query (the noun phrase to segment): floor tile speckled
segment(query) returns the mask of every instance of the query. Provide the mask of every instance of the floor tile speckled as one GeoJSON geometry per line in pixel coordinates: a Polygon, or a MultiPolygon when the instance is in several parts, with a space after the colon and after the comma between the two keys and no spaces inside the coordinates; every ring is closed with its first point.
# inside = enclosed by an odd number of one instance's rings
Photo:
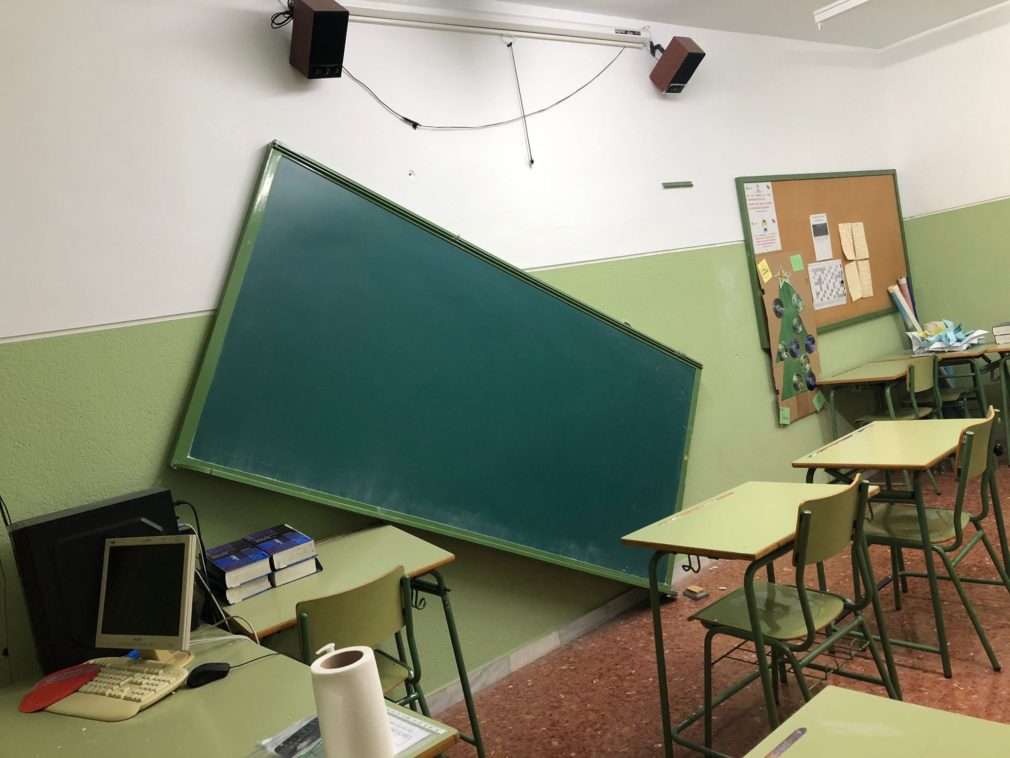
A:
{"type": "MultiPolygon", "coordinates": [[[[475,695],[488,756],[658,756],[663,754],[653,636],[648,608],[637,608],[536,661],[475,695]]],[[[949,581],[941,586],[952,659],[953,679],[944,679],[938,656],[896,647],[895,656],[906,701],[1010,724],[1010,679],[993,671],[949,581]]],[[[685,620],[700,605],[682,598],[664,605],[663,617],[674,723],[702,704],[701,625],[685,620]]],[[[755,683],[715,711],[715,748],[732,755],[742,755],[769,732],[760,688],[755,683]]],[[[889,588],[882,597],[891,636],[931,643],[936,639],[926,581],[912,580],[901,611],[896,613],[889,588]]],[[[1010,595],[1002,587],[973,585],[967,588],[1000,661],[1010,667],[1010,595]]],[[[741,584],[744,564],[725,561],[703,570],[697,580],[715,597],[741,584]]],[[[994,577],[996,573],[981,545],[962,563],[962,575],[994,577]]],[[[715,665],[716,687],[730,683],[747,665],[729,659],[715,665]]],[[[780,711],[783,719],[803,703],[794,680],[782,689],[780,711]]],[[[830,586],[851,586],[848,562],[837,560],[827,566],[830,586]]],[[[466,710],[459,703],[437,717],[466,731],[466,710]]],[[[886,550],[875,548],[872,553],[878,578],[890,572],[886,550]]],[[[835,676],[831,683],[880,694],[883,688],[835,676]]],[[[1010,469],[1002,467],[998,475],[999,489],[1010,505],[1010,469]]],[[[949,476],[939,478],[945,494],[938,501],[948,503],[955,487],[949,476]]],[[[474,755],[472,747],[462,744],[447,753],[452,758],[474,755]]],[[[780,581],[791,574],[787,558],[775,567],[780,581]]],[[[910,569],[922,564],[921,557],[908,552],[905,559],[910,569]]],[[[687,735],[700,740],[700,723],[689,730],[687,735]]],[[[849,665],[868,670],[866,661],[856,661],[849,665]]],[[[989,531],[995,543],[996,535],[990,519],[989,531]]]]}

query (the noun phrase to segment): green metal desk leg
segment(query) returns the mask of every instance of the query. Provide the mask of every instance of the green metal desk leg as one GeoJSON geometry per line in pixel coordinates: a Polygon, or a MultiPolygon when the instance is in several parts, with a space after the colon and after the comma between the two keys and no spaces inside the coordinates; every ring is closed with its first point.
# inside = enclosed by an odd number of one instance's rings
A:
{"type": "Polygon", "coordinates": [[[878,586],[874,574],[868,546],[865,535],[859,548],[860,557],[863,562],[868,583],[866,590],[870,596],[886,666],[893,688],[899,700],[903,699],[892,649],[886,627],[885,619],[879,596],[878,586]]]}
{"type": "Polygon", "coordinates": [[[1008,366],[1008,353],[999,353],[999,370],[1001,399],[1002,405],[1001,409],[1004,432],[1004,454],[1010,466],[1010,388],[1008,388],[1008,372],[1010,372],[1010,366],[1008,366]]]}
{"type": "Polygon", "coordinates": [[[984,382],[982,368],[980,364],[983,359],[975,359],[970,362],[974,381],[977,391],[977,397],[979,405],[980,417],[987,416],[988,403],[984,387],[984,382]]]}
{"type": "Polygon", "coordinates": [[[440,572],[433,570],[426,573],[434,579],[434,584],[419,577],[412,578],[411,585],[419,591],[440,596],[442,600],[443,610],[470,723],[472,736],[460,735],[461,739],[473,745],[479,758],[484,758],[485,752],[472,693],[449,598],[449,591],[440,572]]]}
{"type": "Polygon", "coordinates": [[[913,488],[927,575],[935,620],[939,650],[944,676],[949,679],[952,674],[948,644],[941,604],[938,582],[925,511],[925,505],[922,492],[922,471],[915,471],[913,475],[913,488]]]}
{"type": "Polygon", "coordinates": [[[837,414],[835,400],[835,389],[833,386],[829,392],[829,402],[831,413],[831,425],[832,439],[838,439],[837,424],[837,414]]]}
{"type": "Polygon", "coordinates": [[[667,655],[663,643],[663,616],[660,611],[660,580],[659,575],[660,563],[667,554],[659,550],[654,552],[648,563],[648,600],[652,608],[652,637],[655,641],[655,663],[660,681],[660,717],[663,721],[663,751],[667,758],[674,758],[674,727],[670,719],[670,693],[667,686],[667,655]]]}
{"type": "Polygon", "coordinates": [[[751,563],[745,573],[744,588],[754,640],[757,661],[764,694],[769,723],[772,730],[776,729],[779,724],[778,712],[768,659],[765,652],[763,637],[757,613],[757,603],[753,583],[755,574],[758,569],[758,563],[751,563]]]}
{"type": "Polygon", "coordinates": [[[1010,549],[1008,545],[1000,498],[997,487],[995,472],[996,463],[995,458],[990,449],[989,454],[989,466],[987,474],[987,480],[994,520],[995,520],[1002,558],[1005,570],[1010,571],[1010,549]]]}

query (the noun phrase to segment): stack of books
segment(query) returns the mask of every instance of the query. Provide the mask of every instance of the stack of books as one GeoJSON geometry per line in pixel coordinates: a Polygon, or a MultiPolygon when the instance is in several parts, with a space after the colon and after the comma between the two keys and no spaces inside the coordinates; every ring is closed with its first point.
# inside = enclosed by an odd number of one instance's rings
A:
{"type": "Polygon", "coordinates": [[[269,579],[271,568],[269,555],[244,539],[240,539],[206,550],[207,568],[211,583],[217,594],[221,595],[228,604],[236,603],[268,589],[272,586],[269,579]]]}
{"type": "Polygon", "coordinates": [[[206,550],[207,567],[211,582],[216,592],[229,604],[236,603],[269,589],[312,574],[319,570],[314,540],[286,523],[245,536],[247,537],[206,550]]]}
{"type": "Polygon", "coordinates": [[[246,536],[245,540],[251,543],[268,555],[272,569],[269,575],[269,580],[272,586],[279,586],[316,572],[319,568],[316,559],[316,552],[314,540],[303,533],[286,524],[282,524],[246,536]]]}
{"type": "Polygon", "coordinates": [[[997,325],[992,328],[992,333],[996,344],[1010,344],[1010,322],[1006,322],[997,325]]]}

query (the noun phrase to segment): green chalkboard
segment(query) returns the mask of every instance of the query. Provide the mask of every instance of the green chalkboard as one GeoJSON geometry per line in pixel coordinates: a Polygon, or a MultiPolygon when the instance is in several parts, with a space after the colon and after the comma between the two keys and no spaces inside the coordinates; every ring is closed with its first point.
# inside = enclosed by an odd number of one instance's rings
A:
{"type": "Polygon", "coordinates": [[[620,537],[678,508],[700,370],[698,363],[599,313],[322,166],[274,142],[269,150],[174,453],[173,464],[643,585],[649,554],[620,544],[620,537]]]}

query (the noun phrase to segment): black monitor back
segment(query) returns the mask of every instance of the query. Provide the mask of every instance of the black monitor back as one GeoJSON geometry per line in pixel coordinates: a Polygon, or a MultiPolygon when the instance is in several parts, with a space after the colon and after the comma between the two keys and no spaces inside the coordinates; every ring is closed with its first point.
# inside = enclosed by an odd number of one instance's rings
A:
{"type": "Polygon", "coordinates": [[[45,674],[103,655],[118,655],[123,651],[108,651],[94,647],[105,540],[114,537],[170,535],[179,533],[169,490],[157,488],[14,523],[8,527],[26,604],[38,661],[45,674]]]}

